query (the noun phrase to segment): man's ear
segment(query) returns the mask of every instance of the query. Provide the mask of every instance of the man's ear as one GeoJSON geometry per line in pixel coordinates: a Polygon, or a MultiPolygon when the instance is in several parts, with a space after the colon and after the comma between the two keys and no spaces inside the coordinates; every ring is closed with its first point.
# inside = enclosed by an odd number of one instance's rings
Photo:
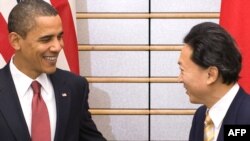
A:
{"type": "Polygon", "coordinates": [[[215,80],[216,82],[219,77],[219,72],[218,68],[214,66],[210,66],[208,69],[207,74],[208,72],[207,84],[211,84],[215,82],[215,80]]]}
{"type": "Polygon", "coordinates": [[[15,32],[11,32],[11,34],[10,32],[8,36],[10,44],[15,50],[20,50],[20,44],[21,36],[15,32]]]}

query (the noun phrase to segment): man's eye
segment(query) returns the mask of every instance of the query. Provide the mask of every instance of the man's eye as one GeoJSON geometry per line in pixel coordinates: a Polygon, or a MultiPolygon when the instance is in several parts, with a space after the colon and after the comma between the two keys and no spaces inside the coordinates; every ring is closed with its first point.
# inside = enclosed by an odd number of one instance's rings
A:
{"type": "Polygon", "coordinates": [[[38,41],[45,43],[49,42],[51,39],[51,37],[44,37],[42,38],[38,41]]]}
{"type": "Polygon", "coordinates": [[[44,40],[46,39],[42,40],[41,41],[41,42],[46,43],[50,41],[49,39],[44,40]]]}

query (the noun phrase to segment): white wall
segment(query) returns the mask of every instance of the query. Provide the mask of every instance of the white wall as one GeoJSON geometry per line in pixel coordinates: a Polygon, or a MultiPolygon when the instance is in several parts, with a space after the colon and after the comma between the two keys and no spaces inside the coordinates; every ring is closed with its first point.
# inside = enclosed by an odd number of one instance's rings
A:
{"type": "MultiPolygon", "coordinates": [[[[150,24],[148,19],[77,19],[78,44],[103,45],[149,45],[149,41],[152,45],[169,44],[182,44],[182,40],[191,27],[198,23],[206,21],[210,21],[218,23],[218,19],[151,19],[150,24]]],[[[177,61],[180,51],[79,51],[80,71],[81,75],[91,77],[174,77],[178,76],[179,72],[177,61]]],[[[196,109],[199,105],[190,104],[188,98],[185,93],[181,83],[90,83],[90,93],[89,100],[91,108],[108,109],[196,109]]],[[[192,119],[192,115],[92,115],[98,128],[108,140],[132,141],[159,140],[169,141],[180,140],[187,140],[192,119]]],[[[144,12],[149,13],[149,0],[77,0],[76,3],[77,12],[144,12]]],[[[190,0],[151,0],[150,8],[152,12],[220,12],[220,0],[190,0]]]]}

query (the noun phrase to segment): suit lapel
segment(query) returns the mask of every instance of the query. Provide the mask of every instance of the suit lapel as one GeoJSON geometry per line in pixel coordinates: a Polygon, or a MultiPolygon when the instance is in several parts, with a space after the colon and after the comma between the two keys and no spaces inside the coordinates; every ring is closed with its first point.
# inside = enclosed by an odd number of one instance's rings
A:
{"type": "Polygon", "coordinates": [[[69,114],[70,108],[70,98],[71,100],[70,90],[68,89],[66,80],[64,80],[62,75],[58,74],[58,70],[57,72],[49,76],[50,78],[54,89],[56,102],[57,116],[56,128],[55,137],[54,141],[59,141],[63,140],[63,136],[65,131],[64,129],[66,128],[68,121],[69,114]]]}
{"type": "Polygon", "coordinates": [[[0,80],[0,111],[5,119],[8,125],[12,131],[17,140],[21,141],[24,140],[30,140],[30,136],[29,134],[27,125],[23,115],[21,107],[17,94],[11,74],[10,75],[9,65],[6,65],[0,73],[0,74],[2,77],[0,80]]]}
{"type": "Polygon", "coordinates": [[[197,131],[196,137],[197,141],[199,141],[200,139],[200,141],[204,140],[204,128],[205,114],[207,109],[206,109],[204,106],[200,112],[202,113],[198,115],[200,116],[196,119],[200,120],[196,122],[198,123],[196,124],[197,126],[195,130],[197,131]]]}
{"type": "Polygon", "coordinates": [[[217,141],[224,140],[224,125],[227,124],[225,125],[231,124],[235,124],[236,122],[236,118],[238,114],[237,111],[239,111],[238,109],[240,108],[240,104],[242,100],[243,94],[243,90],[240,88],[234,99],[231,104],[223,120],[220,131],[218,136],[217,141]]]}

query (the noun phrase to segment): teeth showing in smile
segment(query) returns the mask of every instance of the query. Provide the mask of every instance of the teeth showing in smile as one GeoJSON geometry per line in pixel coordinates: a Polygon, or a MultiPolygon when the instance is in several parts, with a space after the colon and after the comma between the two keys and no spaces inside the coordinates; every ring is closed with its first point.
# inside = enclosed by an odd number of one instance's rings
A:
{"type": "Polygon", "coordinates": [[[47,56],[49,57],[45,57],[46,60],[54,62],[55,60],[56,62],[57,57],[51,57],[47,56]]]}

